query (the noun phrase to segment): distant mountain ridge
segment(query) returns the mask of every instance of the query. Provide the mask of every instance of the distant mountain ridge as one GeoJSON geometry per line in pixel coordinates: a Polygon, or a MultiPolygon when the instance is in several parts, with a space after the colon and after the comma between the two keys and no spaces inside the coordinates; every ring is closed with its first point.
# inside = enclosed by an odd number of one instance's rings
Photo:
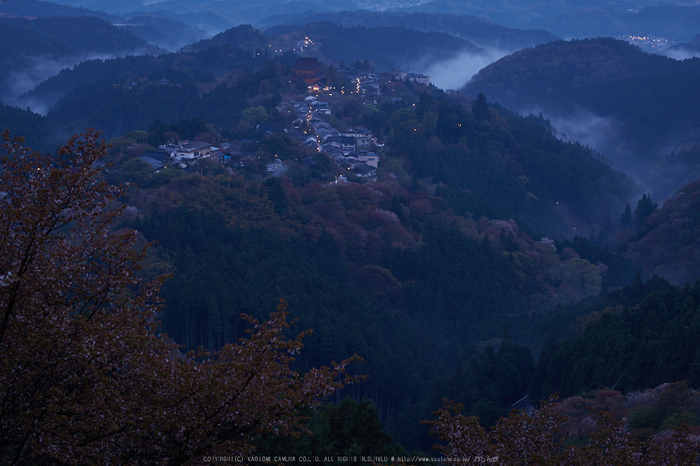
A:
{"type": "Polygon", "coordinates": [[[4,52],[0,58],[0,65],[4,72],[0,80],[0,89],[4,90],[0,99],[10,100],[66,67],[72,66],[87,58],[133,54],[156,54],[163,51],[100,18],[90,16],[60,17],[38,18],[32,20],[21,18],[0,18],[0,46],[4,52]]]}
{"type": "Polygon", "coordinates": [[[401,26],[424,32],[439,32],[461,37],[481,47],[497,47],[504,50],[513,51],[556,40],[557,36],[542,30],[524,30],[514,29],[500,25],[486,19],[470,15],[437,14],[429,13],[375,12],[361,10],[312,14],[306,13],[295,15],[278,15],[272,16],[262,21],[261,27],[269,27],[274,24],[302,25],[318,22],[330,21],[344,27],[360,27],[401,26]]]}
{"type": "Polygon", "coordinates": [[[401,26],[388,26],[368,28],[364,27],[343,27],[330,22],[325,22],[298,26],[277,26],[267,30],[266,34],[275,40],[284,35],[288,36],[297,33],[309,37],[319,44],[315,45],[322,58],[349,63],[359,60],[369,60],[375,65],[377,70],[406,69],[415,64],[421,64],[425,69],[432,63],[455,57],[460,53],[467,52],[479,55],[483,50],[466,40],[443,33],[433,32],[421,32],[401,26]]]}
{"type": "Polygon", "coordinates": [[[665,57],[644,53],[638,48],[626,42],[609,38],[590,39],[554,42],[514,53],[482,69],[463,89],[469,94],[474,95],[480,92],[510,108],[518,108],[525,104],[534,104],[532,97],[546,89],[564,86],[580,86],[588,84],[673,72],[688,68],[688,66],[665,57]]]}
{"type": "MultiPolygon", "coordinates": [[[[598,8],[619,12],[635,11],[658,5],[656,0],[628,1],[624,0],[594,1],[581,2],[577,0],[568,0],[544,3],[533,0],[523,0],[516,2],[504,0],[470,0],[466,1],[452,0],[436,0],[407,8],[403,8],[402,11],[437,13],[446,13],[476,15],[488,18],[495,22],[516,28],[530,28],[534,22],[583,9],[598,8]]],[[[667,6],[672,7],[693,6],[697,4],[691,0],[672,0],[665,2],[667,6]]],[[[571,36],[564,31],[564,36],[571,36]]]]}
{"type": "Polygon", "coordinates": [[[700,27],[700,6],[683,6],[663,5],[651,6],[637,10],[613,10],[606,6],[602,5],[597,7],[579,8],[563,12],[559,14],[536,20],[528,24],[529,27],[542,29],[566,38],[572,38],[601,37],[605,36],[616,37],[625,35],[642,36],[653,36],[679,42],[687,41],[696,34],[700,27]]]}
{"type": "Polygon", "coordinates": [[[116,19],[116,17],[105,12],[81,7],[76,7],[39,0],[6,0],[0,3],[0,14],[5,13],[10,15],[38,17],[67,16],[95,16],[110,21],[116,19]]]}
{"type": "Polygon", "coordinates": [[[697,104],[697,83],[700,79],[700,59],[679,61],[656,54],[648,54],[625,42],[608,38],[591,39],[555,42],[518,52],[502,59],[481,70],[462,90],[471,96],[483,93],[490,99],[521,112],[543,113],[581,132],[578,140],[589,143],[639,180],[658,198],[664,198],[679,186],[662,186],[648,170],[670,152],[670,147],[684,142],[695,141],[700,133],[700,108],[697,104]],[[587,129],[588,121],[598,120],[603,132],[587,129]]]}
{"type": "Polygon", "coordinates": [[[216,46],[229,45],[246,49],[253,48],[268,47],[270,43],[270,38],[263,32],[249,25],[242,25],[237,27],[231,28],[216,35],[209,39],[204,39],[185,47],[183,51],[199,51],[204,50],[212,46],[216,46]]]}

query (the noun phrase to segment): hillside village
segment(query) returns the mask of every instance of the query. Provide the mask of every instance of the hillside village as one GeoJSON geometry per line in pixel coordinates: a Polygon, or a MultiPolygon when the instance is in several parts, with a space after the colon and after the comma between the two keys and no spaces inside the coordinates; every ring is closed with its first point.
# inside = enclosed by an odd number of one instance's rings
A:
{"type": "MultiPolygon", "coordinates": [[[[342,131],[332,126],[328,119],[332,114],[331,106],[338,103],[338,94],[345,95],[345,88],[339,93],[336,86],[331,87],[326,78],[325,71],[316,58],[299,57],[290,79],[307,83],[307,96],[301,101],[298,94],[286,93],[277,109],[278,113],[295,116],[290,127],[268,122],[260,122],[254,126],[259,134],[284,134],[301,145],[311,148],[333,160],[338,168],[335,182],[346,182],[351,174],[357,180],[375,181],[383,143],[367,128],[360,126],[342,131]]],[[[160,145],[157,152],[146,152],[138,158],[153,167],[156,171],[171,165],[184,170],[194,169],[204,159],[215,161],[222,166],[242,168],[256,161],[256,154],[245,150],[245,144],[252,141],[244,139],[236,142],[224,141],[210,142],[198,140],[179,140],[173,138],[165,144],[160,145]]],[[[430,85],[430,77],[421,74],[399,71],[392,74],[367,72],[352,73],[346,69],[337,72],[351,87],[348,92],[364,97],[367,102],[376,106],[379,99],[399,100],[399,97],[382,96],[382,92],[392,81],[409,82],[422,86],[430,85]]],[[[274,158],[266,167],[266,176],[278,176],[288,168],[276,153],[274,158]]],[[[300,161],[302,165],[313,167],[315,163],[311,155],[300,161]]]]}

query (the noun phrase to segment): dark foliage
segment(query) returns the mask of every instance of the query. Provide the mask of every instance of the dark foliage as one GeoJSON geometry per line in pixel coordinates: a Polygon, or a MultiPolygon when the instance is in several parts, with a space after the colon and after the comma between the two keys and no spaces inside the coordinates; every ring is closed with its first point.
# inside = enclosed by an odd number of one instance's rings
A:
{"type": "Polygon", "coordinates": [[[669,287],[668,283],[656,277],[643,286],[639,279],[634,284],[607,298],[610,305],[596,315],[581,337],[561,343],[552,343],[542,352],[531,387],[532,396],[540,398],[546,393],[557,392],[567,396],[607,386],[623,392],[657,386],[666,381],[686,380],[693,388],[700,385],[699,359],[700,349],[696,335],[699,329],[700,321],[697,317],[700,303],[700,284],[683,288],[669,287]],[[646,296],[637,306],[618,298],[634,296],[646,296]]]}

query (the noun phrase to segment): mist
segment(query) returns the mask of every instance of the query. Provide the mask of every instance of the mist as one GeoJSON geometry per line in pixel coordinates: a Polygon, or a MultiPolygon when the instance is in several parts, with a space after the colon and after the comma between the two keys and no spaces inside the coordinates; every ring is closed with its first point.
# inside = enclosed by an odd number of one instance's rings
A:
{"type": "Polygon", "coordinates": [[[565,142],[578,142],[604,155],[614,161],[615,149],[619,143],[620,139],[615,128],[615,122],[611,119],[599,116],[584,108],[578,108],[572,113],[565,115],[557,114],[537,106],[522,109],[517,112],[523,115],[536,115],[542,114],[544,118],[548,120],[553,128],[555,137],[565,142]]]}
{"type": "MultiPolygon", "coordinates": [[[[554,136],[565,142],[577,142],[590,148],[601,154],[617,169],[631,176],[645,193],[650,193],[655,201],[663,201],[674,194],[683,186],[700,177],[700,168],[697,161],[697,155],[700,151],[700,144],[687,143],[682,144],[678,141],[673,141],[661,149],[652,157],[643,158],[635,146],[621,137],[614,119],[599,116],[583,108],[579,108],[567,115],[557,114],[538,107],[531,107],[518,111],[523,115],[541,115],[551,123],[554,136]]],[[[695,142],[700,135],[694,135],[687,139],[695,142]]],[[[633,204],[638,200],[638,196],[628,201],[633,204]]]]}
{"type": "Polygon", "coordinates": [[[141,49],[117,54],[92,54],[79,56],[63,57],[59,59],[33,56],[24,58],[27,65],[21,70],[12,72],[4,78],[4,91],[0,96],[0,101],[6,104],[22,107],[30,106],[31,110],[44,116],[48,113],[51,102],[42,102],[34,100],[29,101],[21,97],[46,80],[58,74],[64,69],[73,67],[84,61],[98,59],[105,60],[117,58],[129,55],[140,55],[147,52],[141,49]]]}
{"type": "Polygon", "coordinates": [[[424,73],[430,77],[430,81],[438,87],[442,89],[459,89],[477,73],[483,68],[487,66],[508,54],[507,52],[499,49],[488,49],[480,53],[468,52],[463,52],[453,58],[430,64],[422,68],[424,73]]]}
{"type": "Polygon", "coordinates": [[[692,49],[681,47],[674,47],[664,51],[662,54],[674,59],[680,61],[697,57],[700,57],[700,49],[692,49]]]}
{"type": "Polygon", "coordinates": [[[27,57],[28,66],[19,71],[13,72],[5,77],[5,91],[0,97],[3,102],[10,103],[14,103],[19,96],[33,89],[39,84],[49,78],[56,75],[63,69],[71,67],[83,60],[75,57],[65,57],[58,60],[44,57],[27,57]]]}

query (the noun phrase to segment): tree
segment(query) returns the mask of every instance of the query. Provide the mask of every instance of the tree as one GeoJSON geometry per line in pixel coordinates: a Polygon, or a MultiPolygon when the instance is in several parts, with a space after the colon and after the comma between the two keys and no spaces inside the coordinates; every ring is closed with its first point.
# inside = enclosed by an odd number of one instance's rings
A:
{"type": "Polygon", "coordinates": [[[480,93],[477,98],[477,99],[473,104],[472,109],[472,113],[477,121],[482,121],[487,119],[489,114],[488,111],[488,105],[485,97],[483,93],[480,93]]]}
{"type": "Polygon", "coordinates": [[[631,227],[632,223],[632,212],[629,204],[626,204],[623,214],[621,215],[620,222],[620,227],[623,229],[627,229],[631,227]]]}
{"type": "Polygon", "coordinates": [[[12,140],[6,131],[3,136],[5,150],[0,155],[0,393],[0,462],[11,464],[68,463],[135,463],[184,464],[204,455],[244,455],[253,451],[252,438],[266,431],[284,435],[304,430],[297,409],[327,395],[353,378],[340,378],[349,360],[301,374],[290,368],[305,332],[292,341],[283,335],[288,326],[284,302],[263,324],[244,315],[251,327],[251,337],[225,347],[218,355],[180,355],[176,345],[160,334],[157,314],[162,306],[158,290],[164,278],[145,284],[136,276],[146,252],[135,250],[135,231],[113,231],[113,223],[123,212],[117,200],[124,191],[100,181],[100,171],[94,164],[106,151],[98,133],[90,130],[80,138],[74,137],[53,156],[44,156],[26,149],[21,138],[12,140]]]}
{"type": "Polygon", "coordinates": [[[642,443],[629,439],[622,421],[617,421],[604,412],[596,413],[598,430],[591,435],[585,445],[578,447],[567,444],[568,436],[566,425],[567,418],[559,413],[555,396],[551,396],[540,409],[529,414],[522,410],[513,410],[509,417],[500,419],[488,432],[479,424],[478,417],[468,417],[461,414],[463,406],[443,399],[444,407],[435,413],[436,419],[422,422],[431,426],[431,434],[438,436],[443,443],[432,447],[447,458],[469,458],[482,457],[481,461],[509,465],[591,465],[678,465],[693,464],[698,456],[697,446],[692,443],[690,433],[686,427],[669,432],[663,437],[642,443]]]}
{"type": "Polygon", "coordinates": [[[251,125],[256,125],[265,121],[269,118],[267,112],[263,106],[252,106],[254,107],[249,107],[244,110],[241,115],[243,119],[247,120],[251,125]]]}
{"type": "Polygon", "coordinates": [[[633,216],[634,220],[637,224],[641,224],[644,219],[653,213],[658,209],[658,205],[654,203],[650,195],[644,194],[638,202],[637,206],[634,211],[633,216]]]}

